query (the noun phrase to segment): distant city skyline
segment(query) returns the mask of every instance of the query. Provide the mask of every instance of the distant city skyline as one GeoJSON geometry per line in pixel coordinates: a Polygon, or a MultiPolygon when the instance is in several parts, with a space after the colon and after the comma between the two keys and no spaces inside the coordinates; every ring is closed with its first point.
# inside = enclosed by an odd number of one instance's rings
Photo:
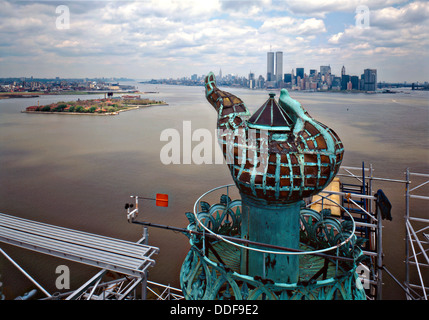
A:
{"type": "MultiPolygon", "coordinates": [[[[247,76],[228,74],[222,77],[222,69],[219,70],[217,81],[222,85],[237,85],[254,89],[274,89],[285,88],[295,90],[324,91],[328,91],[332,90],[336,91],[349,90],[371,92],[378,90],[378,83],[382,87],[382,83],[377,80],[377,69],[364,68],[360,75],[352,74],[348,74],[344,65],[342,66],[340,75],[333,73],[330,66],[320,66],[319,70],[315,69],[310,69],[306,72],[304,67],[298,67],[292,68],[290,73],[283,73],[283,66],[282,51],[277,51],[274,56],[274,52],[267,52],[266,77],[262,75],[257,76],[251,70],[247,76]]],[[[180,84],[182,80],[187,84],[202,85],[204,84],[205,75],[192,74],[190,77],[183,77],[171,82],[173,84],[180,84]]],[[[409,83],[417,86],[421,85],[428,86],[428,81],[421,83],[409,83]]],[[[385,84],[390,84],[397,85],[405,82],[397,82],[393,83],[383,82],[385,84]]],[[[152,79],[154,82],[159,83],[156,79],[152,79]]],[[[164,79],[157,79],[164,83],[164,79]]]]}
{"type": "Polygon", "coordinates": [[[111,77],[125,77],[135,79],[147,79],[176,78],[193,74],[204,74],[222,69],[225,74],[247,75],[250,70],[257,76],[267,74],[266,52],[283,52],[283,73],[295,67],[318,70],[321,65],[330,65],[333,72],[340,75],[342,66],[346,66],[349,74],[360,75],[365,68],[378,70],[377,80],[389,82],[424,82],[429,80],[429,3],[425,1],[391,0],[332,0],[325,2],[314,0],[301,0],[279,1],[270,0],[250,1],[236,1],[218,0],[203,2],[195,0],[95,1],[67,1],[62,4],[52,1],[35,0],[31,1],[0,0],[0,77],[80,78],[111,77]],[[356,10],[361,4],[368,9],[363,13],[356,10]]]}

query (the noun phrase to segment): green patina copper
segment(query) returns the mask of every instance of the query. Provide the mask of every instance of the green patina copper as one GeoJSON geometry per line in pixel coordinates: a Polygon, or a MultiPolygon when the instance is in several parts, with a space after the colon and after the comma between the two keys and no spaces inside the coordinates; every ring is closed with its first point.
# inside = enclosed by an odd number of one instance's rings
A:
{"type": "MultiPolygon", "coordinates": [[[[300,241],[300,231],[303,225],[301,211],[302,199],[316,194],[325,188],[337,173],[343,157],[344,149],[341,141],[333,130],[312,118],[299,102],[291,98],[285,89],[281,90],[280,98],[277,103],[274,93],[270,93],[267,100],[252,116],[242,100],[234,95],[218,88],[212,72],[206,78],[206,98],[217,112],[218,139],[233,179],[241,194],[239,223],[235,223],[235,234],[243,239],[296,249],[303,245],[300,241]]],[[[300,269],[304,261],[300,261],[298,255],[264,254],[250,250],[241,249],[235,262],[240,267],[235,272],[236,277],[248,279],[270,279],[271,282],[294,287],[300,282],[300,269]]],[[[202,268],[199,273],[202,286],[208,286],[212,275],[220,273],[212,264],[207,256],[199,254],[196,243],[192,247],[182,270],[181,277],[185,291],[190,289],[188,272],[194,273],[205,264],[210,270],[202,268]]],[[[203,297],[215,298],[214,288],[203,297]]],[[[204,215],[200,216],[216,225],[214,219],[204,215]]],[[[192,280],[192,285],[197,288],[199,283],[192,280]]],[[[246,282],[246,287],[255,285],[246,282]]]]}
{"type": "Polygon", "coordinates": [[[222,147],[234,181],[242,193],[256,200],[282,204],[296,202],[319,192],[328,185],[338,171],[343,157],[344,149],[342,142],[334,131],[325,125],[312,118],[299,102],[291,98],[286,89],[282,89],[278,103],[272,93],[266,102],[251,116],[244,102],[239,98],[216,87],[215,76],[211,72],[206,78],[206,98],[218,113],[217,126],[219,130],[219,142],[222,147]]]}
{"type": "MultiPolygon", "coordinates": [[[[353,258],[352,262],[346,261],[337,261],[311,255],[305,255],[300,260],[298,280],[294,283],[274,281],[268,277],[251,276],[241,273],[240,268],[242,257],[242,250],[228,243],[222,241],[205,239],[205,244],[201,235],[186,233],[190,240],[191,248],[182,265],[180,276],[181,287],[186,299],[191,300],[256,300],[260,299],[275,300],[329,300],[333,299],[346,300],[365,300],[365,292],[355,270],[359,261],[365,258],[360,247],[362,240],[354,235],[348,243],[340,247],[338,254],[343,257],[353,258]]],[[[351,228],[348,221],[341,221],[329,215],[329,210],[324,210],[320,213],[310,209],[303,208],[300,212],[300,249],[309,251],[322,249],[340,243],[351,235],[351,228]]],[[[223,194],[219,203],[212,205],[202,201],[201,209],[197,214],[197,218],[207,227],[214,232],[221,235],[240,237],[240,229],[242,215],[241,200],[232,200],[223,194]]],[[[203,228],[197,222],[193,213],[185,213],[189,220],[188,230],[203,232],[203,228]]]]}

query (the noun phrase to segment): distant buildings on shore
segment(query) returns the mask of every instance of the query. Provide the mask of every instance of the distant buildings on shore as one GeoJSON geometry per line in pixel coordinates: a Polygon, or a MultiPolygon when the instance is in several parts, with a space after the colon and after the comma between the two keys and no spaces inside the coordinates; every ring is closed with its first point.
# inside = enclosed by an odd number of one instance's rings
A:
{"type": "Polygon", "coordinates": [[[20,78],[4,78],[0,79],[0,92],[38,92],[55,93],[75,91],[127,91],[132,92],[136,90],[135,86],[125,85],[119,84],[119,80],[123,81],[130,80],[125,78],[115,79],[116,78],[108,79],[103,78],[99,79],[60,79],[58,76],[54,79],[38,79],[31,77],[29,78],[24,77],[20,78]]]}
{"type": "MultiPolygon", "coordinates": [[[[323,91],[356,91],[373,92],[379,89],[395,87],[410,87],[413,89],[429,89],[428,83],[421,84],[417,83],[393,83],[377,82],[377,69],[366,68],[360,76],[347,74],[345,66],[342,66],[341,75],[338,76],[333,73],[330,65],[323,65],[318,69],[310,69],[306,71],[303,67],[292,68],[290,73],[284,73],[283,51],[271,52],[267,53],[266,73],[265,77],[262,75],[256,76],[254,72],[250,71],[247,77],[230,74],[223,75],[221,68],[216,78],[218,85],[238,87],[246,87],[252,89],[267,89],[286,88],[292,90],[323,91]]],[[[205,75],[200,75],[194,74],[189,77],[184,77],[177,79],[164,79],[147,81],[150,83],[159,84],[188,85],[204,85],[205,75]]]]}
{"type": "MultiPolygon", "coordinates": [[[[413,90],[418,89],[429,90],[429,82],[419,83],[393,83],[377,82],[377,69],[365,68],[360,76],[347,74],[345,65],[341,69],[341,75],[335,75],[332,71],[330,65],[323,65],[316,69],[307,70],[303,67],[292,68],[290,73],[284,73],[283,52],[279,51],[275,52],[269,51],[267,55],[267,71],[265,77],[261,74],[257,77],[254,72],[250,71],[247,77],[231,74],[223,75],[221,68],[216,78],[218,85],[223,86],[241,87],[253,89],[275,89],[286,88],[290,90],[323,91],[353,91],[374,92],[379,89],[405,87],[409,87],[413,90]]],[[[127,85],[120,85],[118,81],[133,81],[133,79],[122,78],[70,79],[61,79],[57,77],[53,79],[36,79],[30,78],[6,78],[0,79],[0,92],[46,92],[59,93],[63,91],[123,91],[136,92],[136,87],[127,85]]],[[[139,83],[182,85],[191,86],[204,85],[205,75],[193,74],[189,77],[162,79],[154,79],[139,83]]]]}
{"type": "MultiPolygon", "coordinates": [[[[254,73],[250,72],[247,79],[243,79],[238,82],[252,89],[258,88],[262,89],[265,88],[269,89],[273,88],[287,88],[293,90],[321,91],[334,90],[338,91],[345,90],[367,91],[371,92],[377,89],[377,69],[365,69],[361,76],[347,74],[344,65],[342,68],[340,77],[333,74],[330,65],[326,66],[320,66],[320,70],[310,69],[306,72],[303,67],[292,68],[290,73],[283,73],[283,52],[267,52],[267,71],[265,79],[261,74],[257,79],[254,73]]],[[[232,79],[226,79],[220,78],[221,83],[223,80],[229,81],[232,79]]]]}
{"type": "Polygon", "coordinates": [[[286,88],[294,90],[324,91],[329,90],[348,90],[371,91],[375,91],[377,87],[377,69],[365,69],[363,74],[359,77],[355,75],[348,75],[344,66],[342,68],[340,77],[332,73],[330,65],[326,66],[320,66],[320,70],[311,69],[306,73],[303,67],[292,68],[290,73],[283,73],[283,52],[279,51],[275,53],[271,51],[267,53],[267,69],[266,80],[261,75],[257,81],[253,81],[255,76],[251,73],[249,75],[249,88],[286,88]]]}
{"type": "MultiPolygon", "coordinates": [[[[403,87],[409,87],[413,89],[422,89],[429,90],[429,85],[427,81],[423,84],[415,83],[395,83],[377,82],[377,69],[366,68],[360,76],[347,74],[345,66],[341,67],[341,75],[335,75],[332,71],[330,65],[323,65],[318,69],[309,69],[308,71],[303,67],[292,68],[290,73],[284,73],[283,68],[283,51],[273,52],[269,51],[267,55],[266,73],[265,77],[262,75],[256,76],[254,72],[250,71],[247,77],[231,74],[223,75],[221,68],[216,78],[217,83],[221,86],[242,87],[253,89],[273,89],[286,88],[290,90],[325,91],[351,91],[374,92],[379,89],[403,87]]],[[[196,86],[194,85],[204,85],[205,75],[192,74],[190,77],[184,77],[176,79],[171,78],[167,79],[153,79],[144,83],[196,86]]]]}

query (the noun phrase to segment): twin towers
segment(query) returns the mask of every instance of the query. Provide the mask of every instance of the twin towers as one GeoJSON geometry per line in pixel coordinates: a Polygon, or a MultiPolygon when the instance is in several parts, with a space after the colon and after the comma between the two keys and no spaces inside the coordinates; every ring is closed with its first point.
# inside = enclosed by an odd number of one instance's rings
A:
{"type": "Polygon", "coordinates": [[[283,73],[283,52],[279,51],[277,52],[267,52],[267,81],[272,81],[276,83],[282,81],[283,73]]]}

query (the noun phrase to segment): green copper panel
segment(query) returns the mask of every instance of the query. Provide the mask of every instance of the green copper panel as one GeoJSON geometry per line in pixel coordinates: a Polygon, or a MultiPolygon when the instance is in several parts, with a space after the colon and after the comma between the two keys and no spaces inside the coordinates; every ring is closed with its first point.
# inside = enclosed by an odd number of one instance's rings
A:
{"type": "MultiPolygon", "coordinates": [[[[242,198],[242,220],[241,233],[243,238],[253,241],[263,243],[267,243],[288,248],[299,249],[300,227],[300,215],[301,203],[297,202],[289,204],[268,206],[252,200],[243,195],[242,198]]],[[[298,281],[299,259],[298,255],[266,254],[260,252],[242,249],[241,273],[251,276],[257,276],[270,279],[276,282],[295,283],[298,281]]],[[[262,250],[267,248],[260,247],[262,250]]]]}
{"type": "MultiPolygon", "coordinates": [[[[354,235],[348,243],[340,247],[338,254],[343,257],[351,258],[351,261],[341,261],[329,260],[313,255],[304,255],[299,258],[298,277],[297,282],[274,281],[269,271],[265,276],[251,275],[242,272],[243,250],[224,241],[205,239],[200,235],[184,233],[190,238],[191,248],[184,261],[180,273],[180,281],[183,294],[187,300],[223,300],[227,299],[244,300],[257,300],[261,299],[272,300],[331,300],[335,299],[344,300],[366,300],[365,292],[356,272],[356,268],[360,261],[365,258],[360,247],[362,240],[354,235]]],[[[340,221],[329,215],[329,210],[316,211],[302,208],[300,212],[300,250],[308,251],[326,248],[338,243],[349,237],[351,231],[349,221],[340,221]]],[[[196,217],[217,234],[240,237],[240,226],[245,209],[241,207],[241,201],[228,199],[224,194],[218,203],[211,205],[205,202],[201,203],[201,208],[196,217]]],[[[188,230],[201,231],[193,213],[185,213],[189,220],[188,230]]],[[[267,266],[274,260],[267,260],[267,266]]]]}

